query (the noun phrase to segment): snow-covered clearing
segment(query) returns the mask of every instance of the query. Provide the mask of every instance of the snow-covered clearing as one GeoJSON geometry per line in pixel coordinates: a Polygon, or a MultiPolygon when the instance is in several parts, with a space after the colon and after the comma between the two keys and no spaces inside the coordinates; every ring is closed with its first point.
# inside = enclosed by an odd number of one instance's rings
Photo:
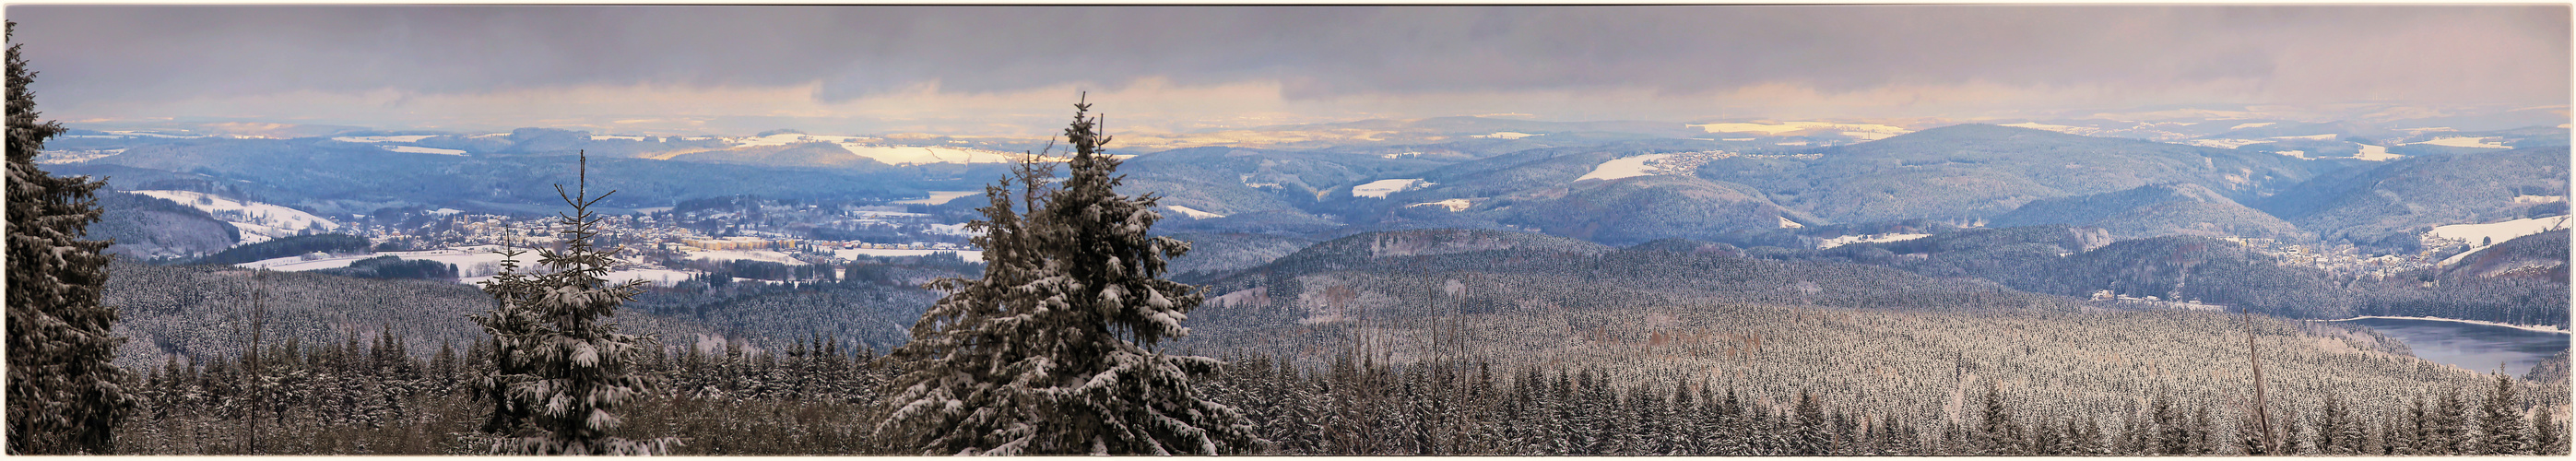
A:
{"type": "Polygon", "coordinates": [[[1470,200],[1461,198],[1454,198],[1433,202],[1419,203],[1407,206],[1412,207],[1435,206],[1446,208],[1453,212],[1463,211],[1469,208],[1472,204],[1470,200]]]}
{"type": "Polygon", "coordinates": [[[1803,225],[1788,219],[1785,217],[1778,217],[1778,228],[1789,229],[1803,228],[1803,225]]]}
{"type": "Polygon", "coordinates": [[[1880,243],[1902,241],[1916,239],[1930,236],[1930,234],[1871,234],[1869,235],[1847,235],[1824,240],[1818,243],[1818,249],[1828,249],[1844,245],[1858,243],[1880,243]]]}
{"type": "Polygon", "coordinates": [[[2277,124],[2277,122],[2258,122],[2254,123],[2246,123],[2233,126],[2228,130],[2240,130],[2250,128],[2255,128],[2271,126],[2277,124]]]}
{"type": "Polygon", "coordinates": [[[297,235],[306,230],[327,231],[339,229],[339,225],[331,221],[302,211],[267,203],[239,201],[191,191],[147,190],[134,193],[165,199],[205,211],[220,220],[233,224],[243,232],[241,244],[258,243],[272,239],[297,235]]]}
{"type": "Polygon", "coordinates": [[[641,141],[647,139],[640,136],[603,135],[598,134],[589,135],[591,140],[628,140],[641,141]]]}
{"type": "Polygon", "coordinates": [[[2361,148],[2359,152],[2354,158],[2367,161],[2388,161],[2403,158],[2403,156],[2389,153],[2386,147],[2382,146],[2364,144],[2361,148]]]}
{"type": "Polygon", "coordinates": [[[461,150],[433,148],[402,145],[394,146],[382,146],[387,149],[396,152],[447,155],[455,155],[462,156],[468,152],[461,150]]]}
{"type": "Polygon", "coordinates": [[[1173,205],[1168,205],[1167,208],[1194,219],[1206,219],[1223,217],[1227,215],[1217,213],[1207,212],[1190,208],[1185,206],[1173,205]]]}
{"type": "Polygon", "coordinates": [[[697,274],[691,272],[666,269],[633,269],[612,271],[604,274],[603,278],[611,283],[620,283],[631,280],[644,280],[658,286],[674,286],[697,274]]]}
{"type": "Polygon", "coordinates": [[[1575,179],[1577,182],[1589,179],[1612,180],[1651,174],[1646,164],[1673,156],[1669,154],[1648,154],[1610,160],[1599,165],[1588,173],[1575,179]]]}
{"type": "Polygon", "coordinates": [[[2566,201],[2566,196],[2558,196],[2522,195],[2514,198],[2514,203],[2557,203],[2566,201]]]}
{"type": "Polygon", "coordinates": [[[2332,140],[2336,139],[2339,135],[2331,134],[2320,134],[2318,135],[2296,136],[2279,136],[2266,138],[2276,140],[2332,140]]]}
{"type": "Polygon", "coordinates": [[[1809,145],[1809,141],[1795,141],[1791,142],[1781,142],[1775,143],[1776,145],[1787,146],[1805,146],[1809,145]]]}
{"type": "MultiPolygon", "coordinates": [[[[306,271],[347,267],[359,260],[390,256],[406,260],[429,260],[455,265],[461,277],[470,280],[486,280],[499,269],[499,263],[505,258],[497,252],[501,247],[493,245],[435,250],[390,252],[356,255],[339,255],[305,261],[300,255],[238,264],[239,268],[261,268],[280,271],[306,271]]],[[[535,266],[539,257],[532,250],[515,258],[523,268],[535,266]]]]}
{"type": "Polygon", "coordinates": [[[702,250],[688,253],[685,259],[696,260],[723,261],[746,260],[776,262],[788,265],[802,265],[806,264],[785,253],[766,250],[702,250]]]}
{"type": "Polygon", "coordinates": [[[2504,327],[2532,331],[2567,334],[2571,331],[2548,325],[2521,325],[2486,321],[2454,319],[2434,317],[2373,316],[2358,316],[2353,318],[2334,320],[2323,320],[2336,322],[2366,319],[2395,319],[2439,321],[2474,324],[2504,327]]]}
{"type": "Polygon", "coordinates": [[[2429,234],[2440,238],[2462,240],[2474,245],[2490,238],[2496,243],[2502,243],[2513,238],[2549,231],[2568,229],[2569,215],[2520,219],[2495,223],[2450,225],[2435,227],[2429,234]]]}
{"type": "Polygon", "coordinates": [[[1384,179],[1352,187],[1352,196],[1359,197],[1384,198],[1392,193],[1418,189],[1437,184],[1418,178],[1408,178],[1404,179],[1384,179]]]}
{"type": "Polygon", "coordinates": [[[2281,155],[2302,159],[2311,159],[2307,157],[2305,151],[2299,150],[2287,150],[2285,151],[2277,151],[2273,153],[2281,155]]]}
{"type": "Polygon", "coordinates": [[[2488,141],[2491,137],[2441,137],[2430,141],[2420,142],[2410,144],[2423,144],[2452,147],[2491,148],[2501,149],[2509,147],[2502,144],[2488,141]]]}
{"type": "Polygon", "coordinates": [[[2439,265],[2443,267],[2452,266],[2479,252],[2518,237],[2552,231],[2563,231],[2567,229],[2569,216],[2558,216],[2515,220],[2496,223],[2453,225],[2436,227],[2427,234],[2440,238],[2461,240],[2474,247],[2445,259],[2439,265]]]}
{"type": "Polygon", "coordinates": [[[917,204],[936,205],[943,204],[958,198],[984,193],[979,189],[970,191],[927,191],[929,198],[905,200],[890,202],[896,204],[917,204]]]}
{"type": "Polygon", "coordinates": [[[959,236],[975,236],[983,234],[979,231],[968,229],[966,223],[959,223],[955,224],[932,224],[928,231],[932,233],[959,236]]]}
{"type": "Polygon", "coordinates": [[[1482,135],[1477,135],[1471,136],[1477,138],[1506,139],[1516,139],[1533,136],[1539,136],[1536,134],[1523,133],[1515,132],[1497,132],[1492,134],[1482,135]]]}
{"type": "Polygon", "coordinates": [[[1004,163],[1016,160],[1023,155],[976,149],[964,149],[952,147],[898,146],[841,143],[840,146],[858,155],[893,165],[939,163],[1004,163]]]}
{"type": "Polygon", "coordinates": [[[961,258],[967,261],[982,261],[980,250],[909,249],[836,249],[831,252],[835,257],[845,259],[852,259],[856,256],[924,256],[943,252],[956,254],[961,258]]]}
{"type": "Polygon", "coordinates": [[[797,133],[780,133],[766,136],[735,138],[728,138],[727,141],[739,146],[775,146],[806,142],[830,142],[839,143],[863,140],[871,140],[875,138],[851,136],[813,135],[797,133]]]}
{"type": "Polygon", "coordinates": [[[2262,140],[2232,139],[2197,139],[2193,140],[2186,140],[2182,144],[2206,147],[2225,149],[2234,149],[2242,146],[2266,142],[2262,140]]]}
{"type": "Polygon", "coordinates": [[[104,131],[109,133],[131,137],[150,137],[165,138],[186,139],[203,138],[207,136],[199,135],[177,135],[158,133],[135,131],[104,131]]]}
{"type": "Polygon", "coordinates": [[[331,139],[335,141],[355,143],[385,143],[392,142],[409,143],[436,136],[434,135],[406,135],[404,136],[378,136],[356,137],[335,137],[331,139]]]}

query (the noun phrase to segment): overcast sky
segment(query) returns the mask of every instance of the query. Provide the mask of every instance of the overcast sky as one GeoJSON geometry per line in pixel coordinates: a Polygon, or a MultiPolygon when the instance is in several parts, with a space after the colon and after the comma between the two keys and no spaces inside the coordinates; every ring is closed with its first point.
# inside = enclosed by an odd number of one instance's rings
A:
{"type": "Polygon", "coordinates": [[[2564,6],[2171,6],[1165,7],[516,6],[102,6],[14,5],[6,9],[37,78],[38,105],[48,117],[78,123],[174,117],[452,129],[550,125],[633,131],[728,131],[788,127],[837,132],[931,131],[970,134],[1031,134],[1062,124],[1077,91],[1088,91],[1117,129],[1166,130],[1383,118],[1503,114],[1547,120],[1954,117],[2171,104],[2479,103],[2530,106],[2569,104],[2569,12],[2564,6]]]}

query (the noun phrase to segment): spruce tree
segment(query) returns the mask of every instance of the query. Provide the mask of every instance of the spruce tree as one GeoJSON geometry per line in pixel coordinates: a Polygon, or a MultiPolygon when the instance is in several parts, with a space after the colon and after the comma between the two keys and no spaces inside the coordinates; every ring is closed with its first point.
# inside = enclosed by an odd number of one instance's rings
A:
{"type": "Polygon", "coordinates": [[[986,189],[985,219],[968,224],[982,234],[972,240],[985,250],[986,269],[980,280],[941,279],[926,286],[947,293],[913,326],[912,340],[887,357],[903,370],[888,386],[892,408],[877,430],[890,443],[928,454],[1220,454],[1255,449],[1249,422],[1235,409],[1206,399],[1192,388],[1191,375],[1212,372],[1221,362],[1206,357],[1165,354],[1159,343],[1189,334],[1181,324],[1202,299],[1196,287],[1165,280],[1165,259],[1188,251],[1187,242],[1147,234],[1158,218],[1156,196],[1127,197],[1114,190],[1124,179],[1114,173],[1120,162],[1100,151],[1111,138],[1097,133],[1098,119],[1088,118],[1089,103],[1077,103],[1074,120],[1064,134],[1075,151],[1062,184],[1049,187],[1050,170],[1024,160],[1013,177],[986,189]]]}
{"type": "Polygon", "coordinates": [[[620,333],[616,324],[602,322],[642,291],[642,279],[612,285],[604,278],[621,248],[597,248],[593,243],[601,218],[587,209],[615,191],[594,198],[586,194],[586,155],[581,158],[581,178],[574,192],[555,187],[574,213],[557,215],[564,241],[561,249],[538,250],[542,274],[526,274],[505,258],[504,269],[483,287],[497,301],[493,312],[475,318],[494,338],[496,367],[489,379],[508,415],[522,418],[512,435],[493,444],[496,454],[607,454],[630,455],[666,453],[676,439],[631,440],[610,436],[622,424],[615,411],[648,388],[644,377],[630,370],[653,339],[620,333]]]}
{"type": "Polygon", "coordinates": [[[65,131],[57,122],[40,122],[28,84],[36,73],[27,69],[14,40],[14,22],[8,22],[4,34],[10,42],[6,50],[8,143],[7,148],[6,272],[7,322],[7,453],[12,454],[97,454],[113,452],[113,428],[133,411],[137,397],[120,385],[129,373],[112,365],[116,349],[124,340],[109,334],[118,316],[116,308],[100,303],[110,257],[101,252],[112,242],[83,239],[86,226],[101,216],[92,193],[104,184],[84,176],[56,177],[34,164],[46,140],[65,131]]]}
{"type": "Polygon", "coordinates": [[[2480,442],[2478,455],[2510,455],[2531,454],[2534,448],[2529,434],[2530,428],[2522,410],[2520,399],[2515,390],[2515,384],[2509,375],[2497,373],[2496,383],[2481,409],[2479,416],[2480,442]]]}

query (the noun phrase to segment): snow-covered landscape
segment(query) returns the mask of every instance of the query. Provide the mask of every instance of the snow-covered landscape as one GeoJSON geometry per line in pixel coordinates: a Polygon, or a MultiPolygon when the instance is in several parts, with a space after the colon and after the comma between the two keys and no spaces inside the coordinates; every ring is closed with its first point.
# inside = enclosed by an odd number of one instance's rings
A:
{"type": "Polygon", "coordinates": [[[219,219],[232,224],[241,230],[241,244],[249,244],[312,232],[325,232],[338,229],[339,225],[332,221],[297,209],[271,204],[236,200],[199,192],[163,190],[141,190],[133,193],[164,199],[203,210],[219,219]]]}

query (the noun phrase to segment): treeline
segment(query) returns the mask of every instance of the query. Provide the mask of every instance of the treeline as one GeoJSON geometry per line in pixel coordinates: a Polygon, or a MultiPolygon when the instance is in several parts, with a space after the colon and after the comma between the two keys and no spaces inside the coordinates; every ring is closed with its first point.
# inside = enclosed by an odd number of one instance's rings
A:
{"type": "MultiPolygon", "coordinates": [[[[1267,444],[1261,454],[1289,455],[1867,455],[2566,454],[2566,427],[2549,407],[2529,408],[2517,382],[2501,375],[2485,389],[2463,388],[2438,396],[2330,396],[2323,407],[2296,410],[2274,405],[2274,438],[2249,437],[2249,410],[2240,406],[2195,404],[2164,395],[2134,414],[2046,410],[1993,387],[1967,396],[1962,416],[1935,424],[1802,392],[1775,395],[1744,390],[1714,379],[1618,380],[1602,370],[1532,365],[1506,369],[1486,362],[1443,361],[1394,366],[1345,356],[1313,370],[1265,356],[1238,354],[1216,373],[1197,377],[1200,390],[1245,412],[1267,444]],[[2387,398],[2394,412],[2357,412],[2351,398],[2387,398]]],[[[140,413],[118,428],[121,454],[475,454],[488,447],[489,390],[477,386],[493,354],[486,344],[442,344],[424,360],[397,333],[318,344],[287,340],[244,355],[184,363],[176,359],[136,374],[140,413]]],[[[888,371],[870,348],[814,338],[767,350],[737,341],[697,345],[666,337],[667,346],[636,367],[657,384],[622,413],[621,437],[680,437],[682,455],[910,454],[874,442],[875,424],[884,414],[878,398],[888,371]]]]}
{"type": "MultiPolygon", "coordinates": [[[[141,396],[137,415],[118,428],[119,454],[166,455],[241,454],[485,454],[495,436],[484,433],[493,411],[492,392],[481,379],[492,368],[492,350],[487,343],[443,344],[426,359],[412,353],[398,335],[381,332],[365,340],[354,334],[341,342],[314,344],[292,338],[256,349],[260,353],[184,362],[174,357],[160,366],[137,371],[129,388],[141,396]]],[[[874,351],[817,339],[782,349],[764,350],[735,341],[702,349],[693,344],[666,348],[635,367],[658,385],[617,415],[625,421],[622,437],[680,436],[685,444],[678,454],[884,454],[867,443],[881,371],[869,366],[874,351]]]]}
{"type": "Polygon", "coordinates": [[[2275,404],[2273,437],[2254,437],[2248,408],[2186,404],[2164,394],[2138,414],[2040,410],[1990,387],[1970,400],[1964,417],[1934,426],[1912,424],[1913,418],[1821,399],[1805,391],[1784,395],[1751,394],[1707,378],[1621,383],[1599,370],[1532,366],[1503,371],[1483,362],[1439,362],[1401,366],[1352,361],[1346,354],[1322,370],[1305,370],[1260,356],[1238,357],[1209,384],[1223,401],[1238,403],[1272,446],[1271,454],[1388,455],[1786,455],[1829,456],[1928,455],[2166,455],[2265,454],[2466,455],[2568,453],[2566,426],[2549,407],[2530,412],[2515,380],[2499,374],[2490,389],[2458,389],[2439,397],[2407,397],[2402,413],[2376,414],[2353,411],[2344,396],[2330,396],[2316,411],[2283,411],[2275,404]]]}
{"type": "Polygon", "coordinates": [[[313,272],[369,279],[408,279],[455,280],[458,276],[458,271],[455,265],[432,260],[407,260],[394,256],[382,256],[354,261],[348,267],[317,270],[313,272]]]}
{"type": "Polygon", "coordinates": [[[370,252],[372,248],[365,238],[351,235],[339,234],[316,234],[281,238],[259,243],[234,247],[203,258],[197,263],[228,265],[301,255],[318,252],[329,253],[361,253],[370,252]]]}
{"type": "MultiPolygon", "coordinates": [[[[2330,273],[2310,267],[2294,266],[2238,244],[2211,238],[2182,236],[2127,240],[2087,249],[2078,229],[2055,225],[1996,229],[1974,229],[1897,242],[1847,245],[1825,250],[1795,250],[1759,247],[1741,250],[1725,244],[1706,244],[1717,252],[1788,261],[1843,262],[1884,266],[1933,277],[1976,277],[2021,291],[2081,297],[2102,289],[2125,295],[2173,300],[2197,300],[2241,311],[2301,319],[2338,319],[2361,315],[2427,316],[2531,325],[2566,325],[2568,314],[2563,274],[2484,276],[2456,269],[2422,269],[2380,277],[2330,273]]],[[[2564,264],[2566,233],[2545,233],[2516,239],[2485,251],[2515,254],[2495,256],[2564,264]]]]}

